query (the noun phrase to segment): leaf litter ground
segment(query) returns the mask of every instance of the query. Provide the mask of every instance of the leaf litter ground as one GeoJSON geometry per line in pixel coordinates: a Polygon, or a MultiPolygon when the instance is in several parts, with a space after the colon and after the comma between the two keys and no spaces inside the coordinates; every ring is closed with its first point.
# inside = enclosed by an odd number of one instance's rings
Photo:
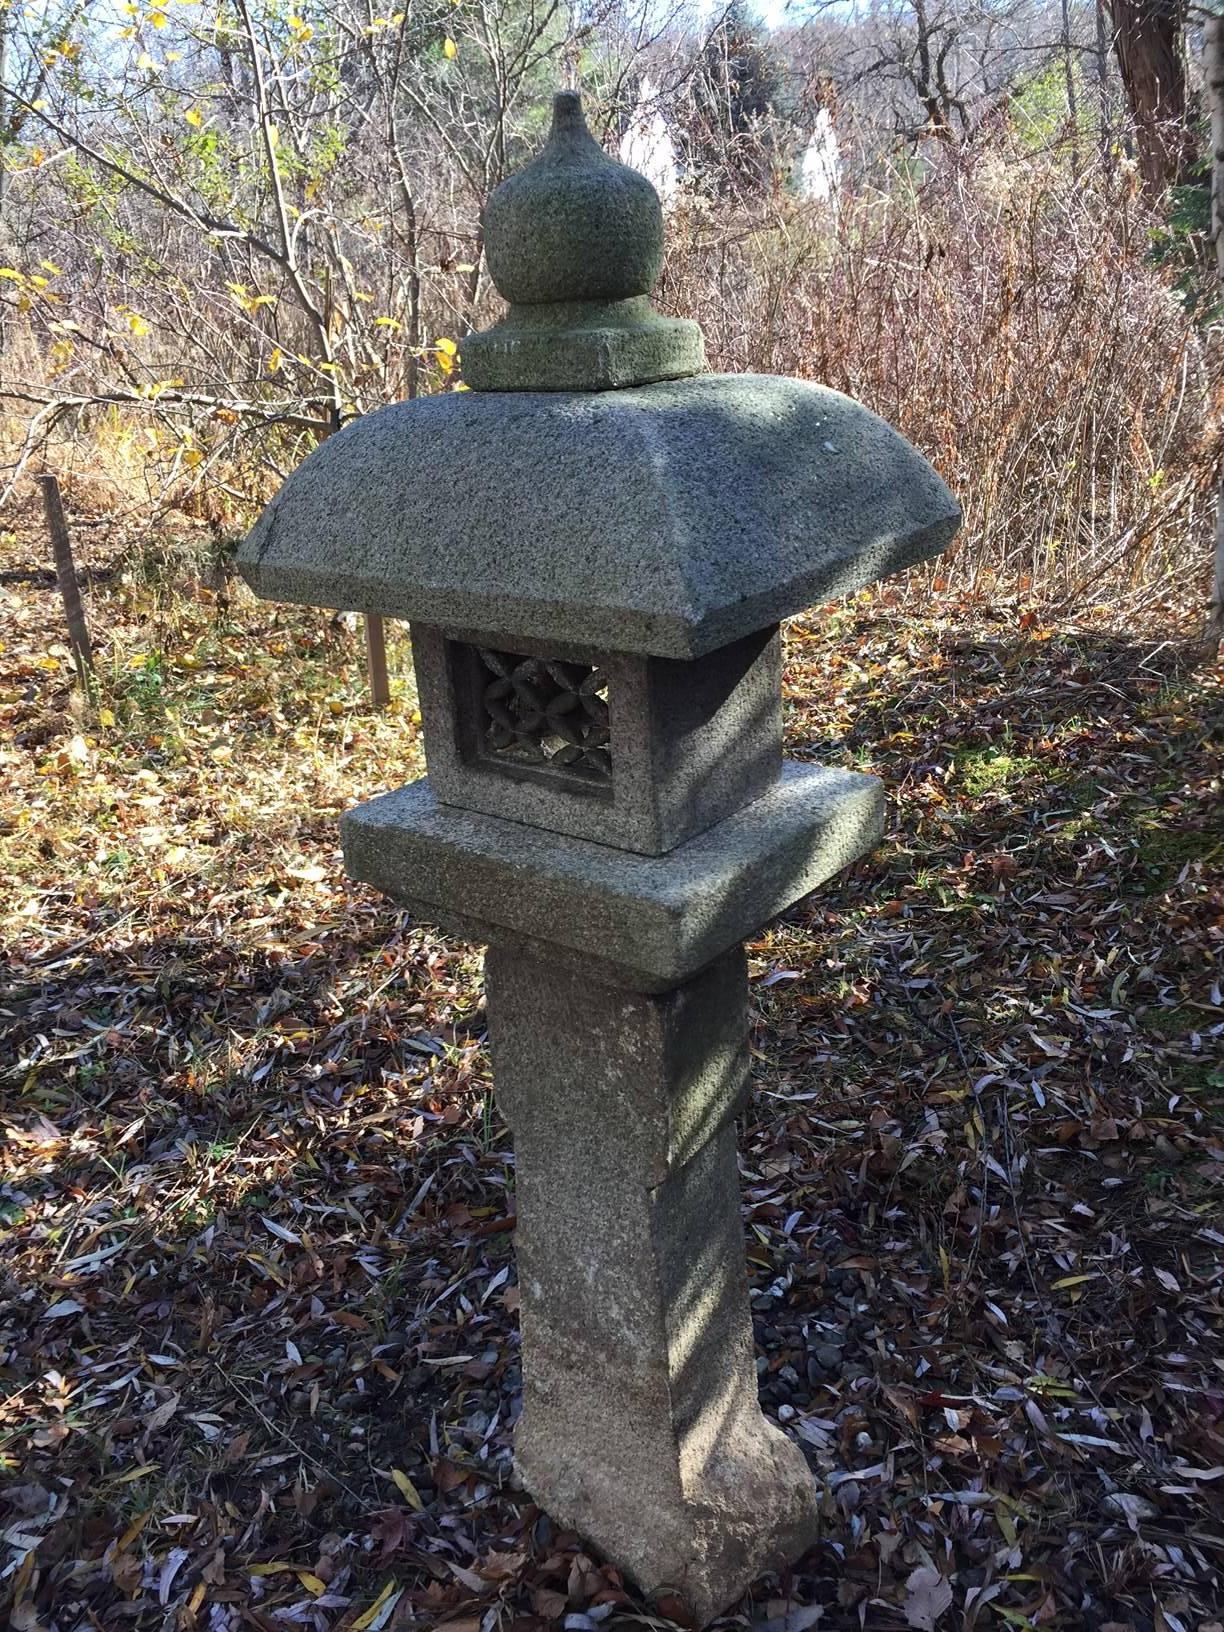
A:
{"type": "MultiPolygon", "coordinates": [[[[335,619],[259,606],[206,563],[207,542],[75,518],[100,660],[96,704],[76,698],[33,514],[0,546],[0,1573],[0,1601],[17,1629],[548,1629],[666,1623],[515,1488],[509,1447],[519,1385],[512,1148],[491,1093],[476,949],[441,938],[343,878],[335,828],[340,809],[423,769],[407,654],[390,712],[367,710],[357,640],[335,619]]],[[[789,752],[880,773],[892,797],[891,833],[879,852],[752,945],[755,1092],[741,1132],[747,1249],[763,1406],[804,1449],[824,1489],[821,1539],[789,1577],[767,1582],[729,1619],[782,1632],[863,1627],[1209,1628],[1224,1602],[1224,1346],[1221,1342],[1222,1144],[1221,686],[1172,641],[1127,639],[947,598],[919,611],[892,588],[791,625],[785,688],[789,752]]]]}

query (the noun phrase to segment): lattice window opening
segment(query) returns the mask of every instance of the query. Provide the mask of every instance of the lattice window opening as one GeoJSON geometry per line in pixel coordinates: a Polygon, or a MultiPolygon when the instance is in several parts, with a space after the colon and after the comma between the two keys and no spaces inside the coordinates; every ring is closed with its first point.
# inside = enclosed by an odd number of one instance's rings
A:
{"type": "Polygon", "coordinates": [[[598,667],[554,659],[524,656],[477,647],[476,652],[484,671],[481,677],[482,728],[481,751],[495,763],[522,765],[589,782],[609,783],[612,775],[607,678],[598,667]]]}

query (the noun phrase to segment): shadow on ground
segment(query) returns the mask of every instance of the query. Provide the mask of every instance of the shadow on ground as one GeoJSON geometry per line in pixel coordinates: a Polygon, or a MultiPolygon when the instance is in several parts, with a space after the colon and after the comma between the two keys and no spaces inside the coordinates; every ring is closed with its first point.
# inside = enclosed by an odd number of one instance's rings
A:
{"type": "MultiPolygon", "coordinates": [[[[804,1448],[825,1489],[822,1539],[788,1579],[764,1584],[742,1612],[757,1619],[819,1604],[822,1628],[902,1626],[912,1572],[933,1563],[968,1623],[1089,1628],[1194,1623],[1220,1601],[1218,1308],[1219,1032],[1220,693],[1169,646],[911,620],[873,610],[791,627],[787,671],[789,751],[882,774],[895,801],[889,842],[836,886],[801,905],[752,947],[756,1092],[741,1131],[747,1244],[763,1406],[804,1448]]],[[[265,895],[260,916],[291,915],[294,934],[250,944],[251,889],[217,900],[186,890],[163,897],[157,931],[68,915],[59,944],[14,945],[0,996],[6,1142],[0,1342],[7,1593],[50,1626],[161,1627],[168,1608],[213,1627],[350,1624],[390,1583],[391,1625],[595,1625],[635,1605],[616,1573],[552,1527],[511,1484],[509,1445],[518,1392],[512,1153],[490,1092],[476,957],[331,877],[319,928],[265,895]]],[[[73,879],[46,857],[46,913],[71,900],[73,879]]]]}

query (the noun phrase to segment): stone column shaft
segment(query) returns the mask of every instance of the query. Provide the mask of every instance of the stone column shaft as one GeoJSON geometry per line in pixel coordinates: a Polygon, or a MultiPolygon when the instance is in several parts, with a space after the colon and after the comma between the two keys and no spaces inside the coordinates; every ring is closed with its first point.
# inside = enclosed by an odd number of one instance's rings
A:
{"type": "Polygon", "coordinates": [[[738,946],[681,987],[653,996],[599,983],[573,964],[541,960],[495,942],[485,959],[489,1015],[497,1090],[515,1137],[524,1402],[515,1459],[529,1491],[558,1519],[590,1538],[648,1592],[675,1591],[687,1600],[699,1622],[712,1618],[765,1570],[793,1561],[814,1539],[815,1484],[798,1449],[764,1418],[758,1405],[733,1121],[747,1077],[745,957],[738,946]]]}

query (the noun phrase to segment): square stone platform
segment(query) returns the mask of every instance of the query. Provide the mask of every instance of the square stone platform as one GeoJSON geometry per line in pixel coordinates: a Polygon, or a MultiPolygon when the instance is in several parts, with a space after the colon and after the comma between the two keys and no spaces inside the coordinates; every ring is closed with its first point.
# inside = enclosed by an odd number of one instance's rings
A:
{"type": "Polygon", "coordinates": [[[768,793],[664,856],[641,855],[438,802],[427,778],[367,802],[342,817],[341,830],[347,872],[407,906],[421,917],[481,942],[518,942],[532,955],[555,959],[569,955],[599,979],[645,992],[662,991],[685,981],[880,842],[885,794],[878,780],[864,774],[790,761],[768,793]]]}

